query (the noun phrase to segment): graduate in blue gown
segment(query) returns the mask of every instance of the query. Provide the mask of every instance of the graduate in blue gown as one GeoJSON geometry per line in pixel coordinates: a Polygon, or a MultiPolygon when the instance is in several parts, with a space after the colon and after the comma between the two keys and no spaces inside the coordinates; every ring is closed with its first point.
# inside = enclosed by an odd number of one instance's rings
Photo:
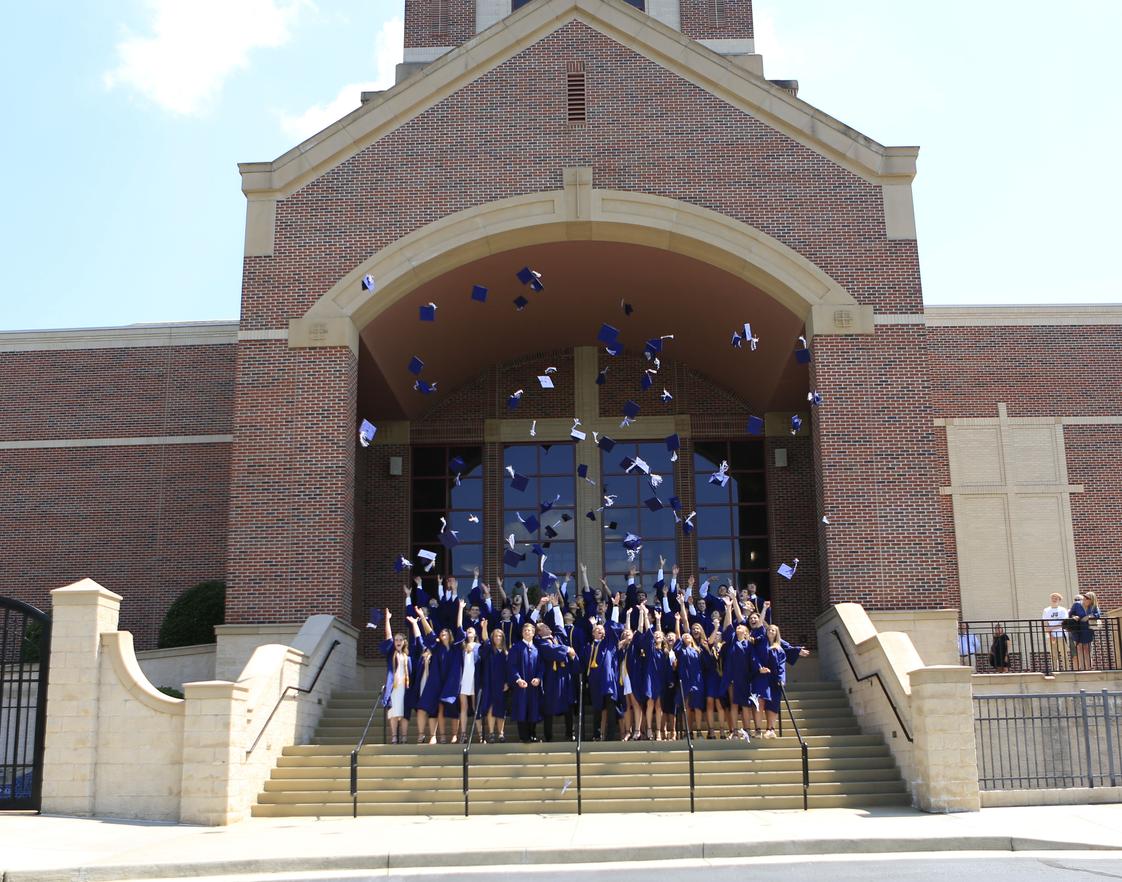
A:
{"type": "Polygon", "coordinates": [[[650,687],[650,697],[649,704],[653,711],[655,741],[670,737],[670,721],[676,719],[677,686],[674,671],[675,657],[670,644],[662,630],[662,612],[656,608],[653,612],[655,623],[652,633],[653,642],[648,676],[650,687]]]}
{"type": "Polygon", "coordinates": [[[764,703],[767,717],[767,728],[763,734],[763,738],[775,738],[783,691],[785,684],[787,667],[796,664],[799,658],[809,656],[811,652],[804,647],[792,645],[782,639],[778,626],[771,625],[766,628],[766,640],[770,685],[769,694],[764,703]]]}
{"type": "Polygon", "coordinates": [[[633,632],[627,648],[626,660],[626,678],[630,687],[628,698],[628,707],[631,723],[631,737],[635,740],[650,739],[653,708],[651,700],[650,666],[653,650],[653,635],[648,607],[644,603],[638,607],[638,629],[633,632]]]}
{"type": "Polygon", "coordinates": [[[502,629],[489,630],[485,620],[482,625],[483,629],[483,638],[480,650],[480,664],[481,702],[477,713],[486,714],[486,741],[502,743],[505,739],[506,706],[510,682],[509,654],[502,629]]]}
{"type": "MultiPolygon", "coordinates": [[[[453,739],[457,741],[459,717],[458,709],[460,684],[463,666],[462,644],[464,637],[462,629],[443,627],[436,633],[427,618],[422,618],[421,623],[424,634],[423,638],[425,646],[432,655],[429,672],[429,680],[436,678],[437,700],[435,730],[436,742],[430,739],[430,743],[447,743],[448,737],[445,720],[455,720],[453,739]]],[[[458,606],[462,612],[462,600],[458,606]]]]}
{"type": "Polygon", "coordinates": [[[760,665],[757,655],[757,640],[751,637],[748,624],[742,621],[734,625],[734,615],[740,620],[740,612],[736,598],[732,597],[726,610],[724,636],[728,645],[725,651],[725,678],[728,684],[730,701],[735,725],[739,728],[732,734],[746,741],[750,740],[749,730],[754,727],[754,714],[759,702],[758,693],[753,687],[758,684],[758,678],[769,673],[769,669],[760,665]]]}
{"type": "Polygon", "coordinates": [[[522,629],[522,638],[511,647],[509,654],[509,681],[512,694],[511,715],[518,726],[520,740],[524,743],[536,741],[536,724],[541,719],[542,677],[542,658],[534,642],[536,627],[530,622],[526,622],[522,629]]]}
{"type": "Polygon", "coordinates": [[[440,702],[440,676],[435,658],[425,641],[421,628],[431,633],[431,627],[427,621],[424,607],[416,607],[418,615],[416,620],[421,627],[415,630],[413,645],[413,667],[417,689],[415,704],[418,726],[418,743],[437,743],[436,720],[440,702]]]}
{"type": "Polygon", "coordinates": [[[601,740],[607,736],[609,709],[614,705],[618,692],[617,682],[618,670],[616,655],[622,628],[617,621],[598,622],[596,616],[590,616],[591,639],[583,648],[579,657],[584,679],[588,686],[590,701],[590,710],[593,715],[594,740],[601,740]]]}
{"type": "Polygon", "coordinates": [[[389,724],[391,744],[405,744],[408,734],[408,725],[411,708],[408,699],[412,668],[412,662],[409,649],[409,643],[404,633],[393,634],[391,628],[391,613],[389,609],[384,609],[385,636],[381,648],[387,662],[387,673],[382,695],[382,704],[386,711],[389,724]]]}
{"type": "Polygon", "coordinates": [[[547,743],[553,741],[553,717],[563,715],[567,742],[573,740],[573,710],[574,670],[576,663],[576,651],[560,639],[547,624],[539,623],[535,643],[539,651],[542,667],[542,714],[544,721],[544,738],[547,743]]]}
{"type": "MultiPolygon", "coordinates": [[[[682,632],[682,612],[675,614],[675,625],[677,641],[674,649],[677,660],[677,671],[681,692],[681,698],[686,718],[686,723],[699,739],[703,712],[706,705],[705,683],[702,662],[704,650],[698,646],[694,632],[682,632]]],[[[704,636],[698,624],[696,634],[704,636]]]]}

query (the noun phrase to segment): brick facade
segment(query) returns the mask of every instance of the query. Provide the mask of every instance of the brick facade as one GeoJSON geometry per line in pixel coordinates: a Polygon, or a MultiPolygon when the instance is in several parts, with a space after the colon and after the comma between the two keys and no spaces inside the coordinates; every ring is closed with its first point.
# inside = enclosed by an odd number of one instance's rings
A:
{"type": "Polygon", "coordinates": [[[475,0],[405,0],[404,31],[404,47],[409,48],[441,47],[458,46],[474,37],[476,24],[475,0]]]}
{"type": "Polygon", "coordinates": [[[754,37],[752,9],[751,0],[680,0],[680,20],[682,33],[693,39],[750,39],[754,37]]]}

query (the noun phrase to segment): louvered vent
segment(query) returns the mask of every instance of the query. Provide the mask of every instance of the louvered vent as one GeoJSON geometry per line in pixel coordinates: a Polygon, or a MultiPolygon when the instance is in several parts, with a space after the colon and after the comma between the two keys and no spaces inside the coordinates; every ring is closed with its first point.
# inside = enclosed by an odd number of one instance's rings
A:
{"type": "Polygon", "coordinates": [[[434,33],[439,34],[448,34],[450,30],[450,0],[432,0],[433,4],[433,23],[434,33]]]}
{"type": "Polygon", "coordinates": [[[587,106],[585,69],[583,61],[568,61],[566,70],[567,78],[567,118],[569,123],[585,123],[587,118],[587,106]]]}
{"type": "Polygon", "coordinates": [[[711,0],[711,4],[713,23],[716,26],[721,26],[725,23],[726,15],[725,0],[711,0]]]}

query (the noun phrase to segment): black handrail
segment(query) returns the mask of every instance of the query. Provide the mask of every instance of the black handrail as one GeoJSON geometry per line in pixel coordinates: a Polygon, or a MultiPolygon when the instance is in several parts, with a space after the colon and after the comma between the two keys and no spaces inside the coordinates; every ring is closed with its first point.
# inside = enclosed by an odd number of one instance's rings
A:
{"type": "Polygon", "coordinates": [[[685,721],[685,730],[689,759],[690,812],[694,814],[695,808],[695,750],[690,725],[687,697],[679,670],[678,674],[679,692],[682,702],[685,721]]]}
{"type": "Polygon", "coordinates": [[[864,676],[858,676],[854,665],[838,631],[834,629],[832,633],[841,649],[851,671],[857,682],[862,682],[875,677],[885,697],[889,703],[907,741],[911,743],[913,739],[878,671],[874,671],[864,676]]]}
{"type": "Polygon", "coordinates": [[[479,716],[479,710],[481,703],[481,689],[476,692],[473,710],[472,723],[465,742],[463,752],[462,782],[464,801],[464,816],[469,818],[469,754],[472,741],[476,728],[479,716]]]}
{"type": "Polygon", "coordinates": [[[253,752],[260,741],[284,699],[286,698],[290,690],[304,695],[313,691],[335,648],[340,645],[341,641],[335,640],[328,649],[309,687],[287,686],[282,692],[265,722],[251,746],[246,752],[246,758],[253,752]]]}
{"type": "Polygon", "coordinates": [[[577,736],[575,753],[576,757],[577,814],[582,815],[582,779],[581,764],[583,731],[584,685],[584,673],[578,669],[578,705],[577,736]]]}
{"type": "MultiPolygon", "coordinates": [[[[804,811],[808,811],[809,771],[809,763],[808,746],[800,731],[789,702],[784,686],[780,684],[781,695],[795,731],[795,736],[799,741],[801,749],[802,762],[803,795],[804,811]]],[[[779,715],[780,731],[782,733],[782,714],[779,715]]]]}
{"type": "Polygon", "coordinates": [[[350,755],[350,793],[353,804],[352,818],[357,818],[358,774],[358,758],[360,750],[364,745],[371,725],[377,712],[383,701],[384,688],[375,701],[368,719],[358,742],[350,755]]]}

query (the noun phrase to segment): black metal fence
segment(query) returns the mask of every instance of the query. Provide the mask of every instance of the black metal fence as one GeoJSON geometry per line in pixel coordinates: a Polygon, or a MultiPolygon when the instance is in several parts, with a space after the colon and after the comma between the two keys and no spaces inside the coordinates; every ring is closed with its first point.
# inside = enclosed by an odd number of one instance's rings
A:
{"type": "Polygon", "coordinates": [[[50,618],[38,609],[10,598],[0,597],[0,809],[38,809],[40,804],[43,739],[45,732],[45,710],[50,639],[50,618]]]}
{"type": "Polygon", "coordinates": [[[971,621],[959,624],[959,653],[962,664],[971,667],[978,673],[1015,673],[1036,672],[1050,675],[1056,672],[1085,670],[1112,671],[1122,669],[1122,621],[1116,618],[1104,618],[1088,623],[1078,630],[1068,631],[1060,623],[1037,620],[971,621]]]}
{"type": "Polygon", "coordinates": [[[983,791],[1118,786],[1122,781],[1122,692],[1099,691],[1073,693],[974,695],[975,732],[980,786],[983,791]]]}

